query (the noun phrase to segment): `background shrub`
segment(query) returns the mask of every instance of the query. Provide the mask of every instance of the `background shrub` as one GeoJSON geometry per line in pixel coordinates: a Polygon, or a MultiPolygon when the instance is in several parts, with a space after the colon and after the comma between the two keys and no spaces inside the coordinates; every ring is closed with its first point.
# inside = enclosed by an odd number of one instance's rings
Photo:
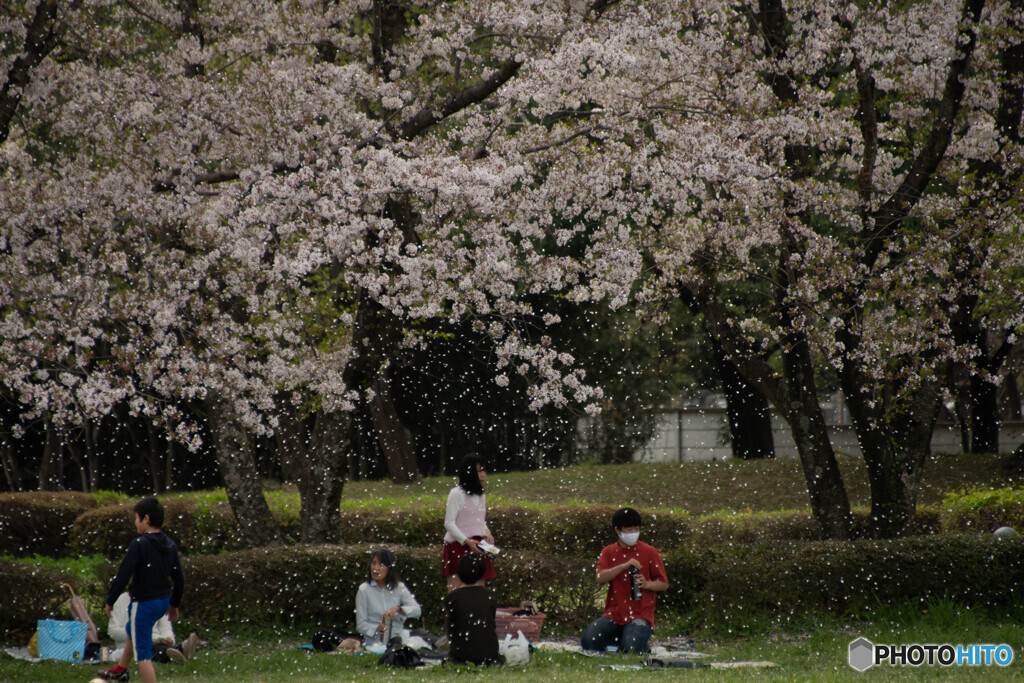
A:
{"type": "Polygon", "coordinates": [[[947,531],[970,531],[991,532],[1002,526],[1011,526],[1024,535],[1024,489],[1001,488],[993,490],[964,492],[959,494],[948,494],[944,500],[941,513],[943,529],[947,531]]]}
{"type": "Polygon", "coordinates": [[[823,610],[837,613],[877,605],[897,605],[909,600],[925,600],[941,597],[966,605],[991,606],[1024,604],[1024,539],[1002,539],[985,535],[933,535],[883,541],[868,540],[776,543],[751,546],[719,546],[696,559],[705,580],[697,603],[704,609],[726,619],[730,613],[753,612],[783,614],[798,611],[823,610]]]}
{"type": "MultiPolygon", "coordinates": [[[[209,502],[186,498],[171,498],[164,501],[165,517],[163,528],[174,539],[183,555],[216,553],[246,548],[233,513],[226,502],[209,502]]],[[[132,509],[136,501],[102,507],[85,512],[75,520],[69,543],[72,552],[76,554],[98,554],[114,560],[121,560],[130,542],[137,536],[132,509]]],[[[297,537],[299,524],[298,514],[275,509],[274,514],[287,536],[297,537]]]]}
{"type": "MultiPolygon", "coordinates": [[[[86,495],[77,492],[35,493],[0,494],[0,555],[61,557],[97,554],[118,560],[135,535],[131,511],[135,500],[104,493],[86,495]],[[97,501],[117,503],[98,506],[97,501]]],[[[617,507],[608,505],[574,505],[554,506],[499,503],[488,509],[488,522],[501,548],[554,552],[564,555],[596,558],[602,548],[616,539],[609,520],[617,507]]],[[[798,511],[717,514],[694,518],[684,512],[662,509],[640,510],[644,520],[642,539],[665,552],[683,544],[749,543],[820,540],[820,532],[809,511],[798,511]]],[[[443,505],[416,502],[398,509],[382,506],[346,507],[340,511],[340,538],[346,544],[373,541],[408,546],[439,547],[443,537],[443,505]]],[[[241,550],[245,547],[232,512],[224,497],[189,497],[164,497],[167,514],[165,529],[178,543],[183,554],[192,555],[241,550]]],[[[945,530],[990,530],[1005,524],[1024,528],[1024,493],[1006,488],[1000,491],[949,496],[944,507],[918,507],[916,525],[918,534],[930,534],[945,530]]],[[[300,538],[299,509],[293,504],[276,504],[270,508],[288,539],[300,538]]],[[[869,529],[868,510],[854,510],[854,530],[869,529]]]]}
{"type": "Polygon", "coordinates": [[[86,597],[95,593],[95,581],[89,577],[84,577],[74,570],[44,563],[27,563],[0,559],[0,584],[3,588],[3,598],[0,602],[0,621],[6,634],[6,639],[24,645],[35,630],[38,619],[69,619],[70,593],[61,585],[68,582],[84,600],[98,627],[106,628],[106,619],[102,612],[102,597],[97,603],[94,598],[86,597]]]}
{"type": "MultiPolygon", "coordinates": [[[[487,512],[487,524],[495,538],[496,544],[502,548],[535,549],[543,547],[550,541],[546,536],[546,528],[550,514],[544,507],[504,504],[490,506],[487,512]]],[[[443,510],[441,516],[442,534],[443,532],[443,510]]],[[[439,538],[435,543],[441,542],[439,538]]]]}
{"type": "MultiPolygon", "coordinates": [[[[664,554],[671,587],[659,599],[659,614],[672,612],[689,617],[689,624],[741,624],[744,619],[818,611],[856,612],[866,607],[946,600],[965,606],[1024,606],[1024,538],[998,538],[987,535],[931,535],[887,541],[862,540],[850,542],[815,541],[701,546],[686,543],[664,554]]],[[[283,625],[333,626],[354,631],[354,598],[358,585],[364,580],[371,550],[379,545],[360,544],[343,546],[302,545],[183,557],[187,583],[179,630],[198,628],[227,633],[240,626],[261,628],[283,625]]],[[[594,582],[594,558],[512,548],[496,560],[498,578],[489,583],[502,607],[517,606],[523,599],[535,600],[548,617],[544,635],[577,633],[601,611],[604,588],[594,582]]],[[[69,579],[90,607],[101,633],[106,624],[101,608],[116,563],[108,561],[95,562],[89,575],[21,561],[0,561],[0,580],[9,599],[0,602],[0,616],[9,640],[12,633],[34,628],[36,618],[66,616],[67,593],[59,585],[69,579]]],[[[441,547],[419,548],[387,544],[397,553],[397,571],[425,610],[419,623],[436,632],[440,631],[441,601],[446,591],[440,575],[441,547]]]]}
{"type": "Polygon", "coordinates": [[[395,509],[387,509],[374,507],[350,509],[342,509],[341,514],[341,538],[344,543],[366,543],[369,538],[384,543],[412,546],[442,546],[444,531],[444,510],[433,506],[416,506],[411,508],[395,509]]]}
{"type": "Polygon", "coordinates": [[[38,555],[53,557],[67,556],[68,539],[75,521],[82,513],[95,507],[96,503],[87,494],[76,492],[17,492],[0,494],[0,555],[23,557],[38,555]]]}

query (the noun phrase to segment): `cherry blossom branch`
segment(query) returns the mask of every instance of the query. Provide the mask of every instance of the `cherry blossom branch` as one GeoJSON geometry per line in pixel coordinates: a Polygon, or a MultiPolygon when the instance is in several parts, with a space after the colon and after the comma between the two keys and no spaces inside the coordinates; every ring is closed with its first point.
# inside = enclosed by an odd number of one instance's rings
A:
{"type": "Polygon", "coordinates": [[[424,107],[401,125],[398,132],[400,139],[411,140],[430,127],[461,110],[485,99],[514,77],[521,67],[521,62],[509,58],[483,80],[454,94],[438,107],[424,107]]]}
{"type": "Polygon", "coordinates": [[[715,296],[710,288],[695,288],[691,285],[678,285],[677,292],[680,298],[692,312],[702,314],[709,330],[721,344],[729,359],[739,367],[743,376],[756,385],[769,401],[776,405],[785,402],[786,388],[779,378],[777,373],[752,346],[745,341],[746,336],[733,322],[734,318],[722,301],[715,296]]]}
{"type": "Polygon", "coordinates": [[[36,5],[32,20],[28,27],[21,52],[9,69],[3,86],[0,90],[0,145],[6,140],[9,134],[10,126],[30,79],[30,74],[56,46],[64,29],[57,19],[58,0],[43,0],[36,5]]]}
{"type": "Polygon", "coordinates": [[[864,264],[870,267],[878,259],[889,237],[893,235],[901,222],[921,199],[925,189],[932,179],[943,157],[952,137],[954,121],[960,109],[965,91],[964,81],[977,41],[977,26],[986,0],[965,0],[961,14],[960,28],[954,43],[958,48],[957,55],[949,64],[942,97],[937,107],[937,115],[924,146],[914,161],[897,190],[872,216],[875,226],[864,245],[864,264]]]}
{"type": "Polygon", "coordinates": [[[875,112],[875,85],[873,76],[862,66],[859,57],[855,56],[853,60],[859,97],[858,108],[858,116],[864,148],[861,166],[858,176],[858,190],[863,205],[862,214],[866,216],[869,210],[873,187],[873,176],[878,148],[878,137],[877,120],[875,112]]]}

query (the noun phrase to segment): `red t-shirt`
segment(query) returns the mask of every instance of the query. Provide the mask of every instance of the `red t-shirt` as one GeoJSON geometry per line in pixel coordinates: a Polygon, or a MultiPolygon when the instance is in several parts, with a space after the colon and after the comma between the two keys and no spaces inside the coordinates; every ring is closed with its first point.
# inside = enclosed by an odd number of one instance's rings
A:
{"type": "MultiPolygon", "coordinates": [[[[621,625],[625,625],[637,618],[646,619],[653,628],[656,600],[656,593],[648,590],[642,591],[642,601],[632,601],[629,573],[627,569],[614,578],[608,585],[604,615],[621,625]]],[[[658,550],[639,540],[633,547],[624,548],[617,542],[603,548],[598,560],[597,573],[622,564],[633,558],[637,558],[641,564],[641,573],[645,580],[668,581],[662,560],[658,550]]]]}

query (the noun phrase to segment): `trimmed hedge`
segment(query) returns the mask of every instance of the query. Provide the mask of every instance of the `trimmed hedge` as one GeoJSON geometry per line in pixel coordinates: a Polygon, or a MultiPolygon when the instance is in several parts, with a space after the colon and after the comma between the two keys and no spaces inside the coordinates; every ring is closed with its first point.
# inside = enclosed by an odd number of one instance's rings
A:
{"type": "Polygon", "coordinates": [[[943,528],[952,531],[972,531],[991,532],[1002,526],[1009,526],[1024,534],[1024,489],[1003,488],[989,491],[970,491],[959,494],[948,494],[943,502],[944,509],[942,513],[943,528]]]}
{"type": "MultiPolygon", "coordinates": [[[[245,543],[239,534],[234,515],[227,503],[204,504],[192,499],[172,499],[165,500],[165,516],[164,527],[178,545],[182,554],[204,554],[245,549],[245,543]]],[[[69,541],[72,554],[85,555],[98,554],[118,561],[137,534],[134,524],[133,503],[101,507],[84,513],[76,519],[69,541]]]]}
{"type": "Polygon", "coordinates": [[[730,614],[753,613],[773,614],[821,610],[839,613],[877,604],[892,605],[914,600],[943,597],[965,605],[990,606],[1024,605],[1024,539],[958,534],[946,534],[881,541],[874,540],[798,542],[751,545],[723,545],[701,551],[681,547],[665,556],[671,583],[663,603],[677,610],[699,609],[708,613],[715,620],[728,619],[730,614]]]}
{"type": "MultiPolygon", "coordinates": [[[[724,513],[702,516],[693,522],[692,542],[698,545],[729,543],[749,544],[770,541],[818,541],[823,540],[820,528],[810,512],[780,511],[767,513],[724,513]]],[[[915,523],[915,534],[922,535],[937,534],[942,530],[941,513],[935,508],[921,506],[916,510],[915,523]]],[[[870,526],[870,511],[856,508],[852,512],[855,537],[865,536],[870,526]]],[[[677,543],[663,547],[676,547],[677,543]]]]}
{"type": "MultiPolygon", "coordinates": [[[[691,624],[742,624],[748,617],[826,611],[840,614],[868,607],[944,598],[964,606],[1024,606],[1024,538],[998,538],[987,535],[933,535],[886,541],[816,541],[749,545],[721,545],[705,548],[684,545],[664,554],[671,587],[659,597],[659,613],[689,614],[691,624]]],[[[181,611],[184,625],[225,632],[239,626],[333,625],[346,630],[353,627],[355,591],[365,576],[371,545],[325,546],[299,545],[183,558],[188,583],[181,611]]],[[[518,605],[524,599],[536,600],[550,620],[544,631],[577,632],[599,613],[603,588],[595,583],[593,558],[520,551],[504,554],[496,560],[498,578],[490,583],[502,606],[518,605]]],[[[89,605],[100,605],[115,567],[113,563],[100,563],[89,581],[65,572],[0,560],[0,581],[11,599],[0,602],[0,621],[9,634],[33,629],[36,619],[66,614],[66,593],[59,588],[70,577],[89,605]]],[[[396,570],[424,608],[422,624],[433,631],[439,628],[440,605],[446,589],[440,575],[440,548],[393,547],[398,559],[396,570]]]]}
{"type": "Polygon", "coordinates": [[[97,503],[86,494],[77,492],[17,492],[0,494],[0,554],[21,557],[40,555],[51,557],[62,557],[68,555],[68,539],[77,518],[86,511],[96,507],[97,503]]]}
{"type": "MultiPolygon", "coordinates": [[[[26,635],[35,630],[37,620],[47,618],[68,619],[67,605],[70,594],[60,585],[71,580],[71,572],[49,567],[39,567],[5,561],[0,561],[0,585],[4,586],[4,596],[0,603],[0,621],[9,639],[14,635],[26,635]]],[[[19,640],[27,642],[26,637],[19,640]]]]}
{"type": "MultiPolygon", "coordinates": [[[[616,508],[609,506],[568,506],[539,510],[517,505],[497,505],[488,510],[488,523],[501,547],[526,551],[544,550],[560,554],[597,557],[602,547],[615,540],[610,520],[616,508]]],[[[401,510],[385,510],[380,508],[346,509],[340,511],[341,540],[343,544],[357,544],[372,539],[376,542],[406,546],[440,547],[443,537],[443,508],[425,506],[401,510]]],[[[192,499],[168,498],[165,503],[165,531],[177,541],[183,556],[242,550],[246,547],[238,532],[237,523],[227,503],[201,504],[192,499]]],[[[136,534],[132,519],[133,503],[101,507],[84,513],[75,521],[69,544],[71,553],[80,555],[97,554],[118,560],[136,534]]],[[[690,516],[684,513],[658,511],[645,515],[644,539],[659,548],[674,547],[691,533],[690,516]]],[[[296,512],[274,510],[275,516],[289,538],[298,538],[300,521],[296,512]]]]}
{"type": "MultiPolygon", "coordinates": [[[[191,627],[230,631],[233,627],[246,625],[305,624],[334,625],[345,630],[354,629],[354,599],[359,584],[365,580],[371,550],[381,546],[361,544],[346,546],[297,545],[182,558],[187,585],[182,606],[182,619],[191,627]]],[[[553,621],[581,628],[596,613],[592,562],[582,558],[557,558],[544,554],[512,552],[497,559],[499,578],[489,583],[502,606],[516,605],[527,599],[536,601],[553,621]]],[[[8,633],[34,630],[36,619],[50,617],[67,618],[68,593],[59,586],[70,579],[88,605],[101,605],[117,565],[105,562],[91,580],[53,569],[37,569],[21,563],[0,560],[0,581],[17,599],[0,602],[0,621],[8,633]]],[[[390,545],[397,557],[396,572],[416,596],[423,609],[422,623],[433,629],[440,629],[441,602],[447,588],[440,574],[441,548],[413,548],[390,545]]]]}
{"type": "MultiPolygon", "coordinates": [[[[354,599],[359,584],[365,580],[370,553],[375,545],[334,546],[300,545],[286,548],[264,548],[223,555],[188,558],[184,563],[188,581],[187,596],[182,609],[203,625],[302,623],[330,624],[345,629],[354,629],[354,599]]],[[[571,607],[585,601],[561,598],[579,594],[578,580],[594,570],[588,561],[579,558],[559,559],[523,553],[504,556],[498,560],[499,578],[490,583],[501,605],[518,605],[522,600],[532,599],[550,610],[553,618],[579,624],[591,614],[575,614],[571,607]]],[[[440,575],[440,550],[391,546],[397,557],[396,572],[414,594],[424,610],[422,621],[428,628],[440,628],[441,599],[446,595],[445,583],[440,575]]]]}
{"type": "Polygon", "coordinates": [[[364,543],[371,541],[408,546],[432,546],[440,544],[443,534],[444,509],[433,506],[416,506],[411,508],[386,510],[380,508],[346,509],[341,511],[341,543],[350,544],[364,543]]]}
{"type": "MultiPolygon", "coordinates": [[[[98,554],[118,560],[135,534],[131,511],[134,502],[96,507],[95,498],[78,492],[0,494],[0,553],[17,556],[43,555],[53,557],[98,554]]],[[[500,503],[488,509],[488,522],[501,548],[595,557],[603,546],[615,539],[609,520],[616,507],[605,505],[534,506],[500,503]]],[[[686,544],[700,546],[727,543],[821,540],[819,530],[810,513],[790,511],[709,515],[697,518],[681,511],[641,510],[644,517],[643,540],[663,550],[686,544]]],[[[443,506],[418,503],[402,509],[348,508],[339,511],[341,543],[379,542],[409,546],[433,547],[440,544],[443,533],[443,506]]],[[[186,556],[241,550],[246,548],[227,502],[209,502],[202,499],[165,497],[166,528],[186,556]]],[[[942,531],[989,530],[1004,524],[1024,528],[1024,492],[1006,489],[947,498],[944,508],[919,507],[916,526],[919,535],[942,531]]],[[[288,539],[300,538],[299,510],[279,506],[272,511],[288,539]]],[[[868,511],[854,510],[855,532],[868,528],[868,511]]]]}

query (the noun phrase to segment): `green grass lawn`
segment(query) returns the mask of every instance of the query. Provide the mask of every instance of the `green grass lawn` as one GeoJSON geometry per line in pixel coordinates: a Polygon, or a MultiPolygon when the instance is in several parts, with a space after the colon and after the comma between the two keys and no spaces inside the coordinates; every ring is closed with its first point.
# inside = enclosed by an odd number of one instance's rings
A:
{"type": "MultiPolygon", "coordinates": [[[[470,680],[491,681],[627,681],[642,676],[643,680],[732,681],[806,681],[909,680],[1006,680],[1024,678],[1024,653],[1019,649],[1024,640],[1024,627],[1019,623],[999,624],[989,618],[967,614],[938,616],[889,614],[878,623],[841,624],[832,620],[785,631],[771,630],[758,637],[698,640],[696,647],[705,656],[695,661],[720,664],[741,661],[771,661],[774,667],[761,669],[706,668],[693,670],[673,669],[636,671],[640,657],[620,655],[590,657],[568,653],[534,652],[529,665],[487,669],[444,665],[429,669],[384,672],[376,666],[376,656],[329,655],[296,649],[302,634],[261,635],[252,633],[218,638],[185,665],[158,665],[158,677],[163,681],[245,682],[260,683],[307,681],[316,682],[360,680],[383,676],[396,681],[470,680]],[[1007,643],[1015,647],[1015,661],[1008,667],[877,667],[861,674],[847,666],[848,644],[861,635],[878,644],[944,643],[957,644],[1007,643]]],[[[0,654],[0,681],[87,682],[96,668],[55,662],[23,662],[0,654]]]]}
{"type": "MultiPolygon", "coordinates": [[[[809,510],[809,502],[803,473],[798,458],[748,461],[736,460],[667,464],[580,465],[527,472],[489,473],[486,487],[491,505],[499,502],[546,505],[579,503],[586,504],[631,505],[640,509],[665,508],[701,515],[719,512],[768,512],[782,510],[809,510]]],[[[994,489],[1021,482],[1000,471],[1000,457],[992,454],[933,455],[926,464],[918,504],[937,505],[947,493],[973,489],[994,489]]],[[[386,480],[346,482],[343,492],[342,508],[383,507],[388,509],[427,506],[442,508],[455,479],[451,476],[434,476],[409,485],[395,485],[386,480]]],[[[839,455],[838,461],[852,507],[870,507],[870,491],[863,459],[839,455]]],[[[272,508],[299,509],[299,499],[295,486],[269,484],[264,492],[272,508]]],[[[163,494],[162,498],[184,497],[226,502],[226,493],[222,490],[163,494]]],[[[135,501],[134,497],[104,491],[106,503],[135,501]]]]}
{"type": "MultiPolygon", "coordinates": [[[[800,510],[809,508],[808,493],[799,460],[794,457],[770,460],[749,461],[737,460],[667,464],[584,465],[535,471],[488,475],[487,485],[490,501],[548,503],[581,502],[677,509],[696,515],[725,511],[748,511],[800,510]]],[[[993,488],[1008,485],[1012,481],[1000,472],[998,455],[934,455],[926,465],[919,504],[928,505],[939,503],[946,493],[974,487],[993,488]]],[[[349,482],[344,489],[344,505],[383,504],[399,499],[415,502],[443,502],[454,482],[453,477],[431,477],[418,484],[397,486],[385,481],[349,482]]],[[[869,487],[863,459],[840,456],[839,463],[851,503],[855,507],[870,507],[869,487]]]]}

